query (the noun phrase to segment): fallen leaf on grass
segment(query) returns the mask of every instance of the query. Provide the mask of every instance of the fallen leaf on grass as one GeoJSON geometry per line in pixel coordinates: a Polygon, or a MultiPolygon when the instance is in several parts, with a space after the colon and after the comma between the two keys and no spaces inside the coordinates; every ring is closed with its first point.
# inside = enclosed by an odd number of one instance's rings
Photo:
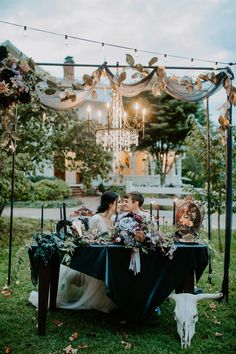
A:
{"type": "Polygon", "coordinates": [[[78,349],[86,349],[88,346],[89,345],[83,344],[79,344],[78,347],[78,349]]]}
{"type": "Polygon", "coordinates": [[[217,320],[212,321],[214,322],[214,324],[220,325],[221,323],[221,321],[217,320]]]}
{"type": "Polygon", "coordinates": [[[12,348],[7,346],[7,347],[4,348],[4,353],[7,354],[12,353],[12,348]]]}
{"type": "Polygon", "coordinates": [[[122,341],[121,340],[121,344],[124,345],[125,349],[131,349],[132,344],[130,342],[122,341]]]}
{"type": "Polygon", "coordinates": [[[58,320],[54,320],[52,321],[55,326],[60,327],[63,325],[63,322],[62,322],[58,320]]]}
{"type": "Polygon", "coordinates": [[[216,309],[217,305],[216,307],[216,304],[212,303],[208,306],[212,309],[216,309]]]}
{"type": "Polygon", "coordinates": [[[204,313],[205,317],[208,318],[209,318],[209,316],[205,311],[204,313]]]}
{"type": "Polygon", "coordinates": [[[70,341],[73,341],[77,339],[79,335],[79,333],[78,332],[74,332],[69,338],[70,341]]]}
{"type": "Polygon", "coordinates": [[[215,332],[215,336],[217,337],[221,337],[223,335],[221,333],[217,332],[215,332]]]}
{"type": "Polygon", "coordinates": [[[67,347],[63,349],[63,352],[66,354],[76,354],[78,351],[79,350],[71,347],[73,346],[69,345],[67,347]]]}
{"type": "Polygon", "coordinates": [[[1,293],[6,297],[10,297],[12,292],[12,290],[6,285],[2,288],[1,293]]]}

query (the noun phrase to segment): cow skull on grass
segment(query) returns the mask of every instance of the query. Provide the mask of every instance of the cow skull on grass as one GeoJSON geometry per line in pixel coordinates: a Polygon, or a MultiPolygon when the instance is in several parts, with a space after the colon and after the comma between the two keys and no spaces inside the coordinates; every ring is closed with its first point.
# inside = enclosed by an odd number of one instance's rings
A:
{"type": "Polygon", "coordinates": [[[174,312],[174,317],[177,323],[177,331],[181,339],[181,347],[186,348],[190,346],[191,340],[195,333],[195,325],[198,320],[197,304],[199,300],[210,299],[216,299],[222,297],[222,293],[212,294],[199,294],[195,295],[188,293],[181,293],[179,294],[172,294],[168,297],[174,300],[176,304],[174,312]]]}

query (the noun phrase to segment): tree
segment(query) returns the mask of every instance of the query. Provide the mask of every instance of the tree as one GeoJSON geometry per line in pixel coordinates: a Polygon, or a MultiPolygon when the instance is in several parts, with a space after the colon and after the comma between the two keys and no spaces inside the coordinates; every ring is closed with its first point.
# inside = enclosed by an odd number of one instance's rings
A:
{"type": "MultiPolygon", "coordinates": [[[[157,166],[157,173],[159,173],[161,177],[161,184],[163,185],[165,180],[165,176],[169,171],[172,166],[168,166],[167,163],[168,153],[174,150],[176,155],[182,152],[182,144],[191,127],[189,120],[189,115],[194,115],[198,120],[203,121],[203,113],[200,104],[186,102],[175,99],[171,96],[163,92],[161,96],[155,97],[151,93],[147,92],[138,97],[137,101],[141,106],[145,106],[147,109],[147,119],[145,129],[145,135],[143,139],[142,138],[138,148],[147,150],[156,158],[157,166]]],[[[129,110],[129,103],[128,105],[128,112],[129,110]]]]}
{"type": "MultiPolygon", "coordinates": [[[[188,189],[194,194],[194,196],[204,204],[207,204],[207,159],[207,150],[206,127],[195,120],[194,119],[192,127],[185,140],[185,157],[184,161],[185,169],[189,168],[186,174],[191,180],[194,185],[202,188],[201,192],[197,191],[193,188],[188,189]],[[193,160],[195,162],[195,166],[190,164],[193,160]]],[[[220,134],[213,124],[210,128],[210,178],[211,200],[210,202],[211,206],[211,213],[218,212],[218,227],[219,249],[222,250],[220,230],[220,215],[225,211],[226,195],[226,187],[225,183],[226,179],[226,163],[225,146],[222,144],[220,134]]],[[[234,137],[233,142],[233,171],[236,172],[236,166],[235,162],[236,158],[236,135],[234,130],[233,132],[234,137]]],[[[236,182],[235,173],[233,173],[234,178],[234,182],[236,182]]]]}
{"type": "Polygon", "coordinates": [[[110,155],[102,149],[102,147],[96,145],[94,133],[88,131],[86,123],[78,119],[77,113],[75,110],[67,112],[57,112],[43,109],[37,101],[34,101],[30,104],[21,104],[17,106],[17,119],[15,110],[16,106],[9,110],[1,110],[0,115],[1,121],[0,128],[1,144],[0,148],[1,184],[0,200],[1,210],[10,198],[10,172],[12,168],[12,161],[11,157],[12,153],[13,139],[17,144],[16,150],[17,162],[21,158],[24,164],[16,163],[16,174],[22,176],[17,181],[15,191],[16,196],[22,189],[22,185],[27,186],[27,176],[34,173],[39,166],[43,167],[47,164],[53,164],[61,169],[65,169],[65,158],[71,159],[71,168],[77,168],[78,162],[83,182],[87,188],[91,183],[92,179],[98,176],[107,177],[111,167],[110,162],[110,155]],[[73,158],[67,156],[72,150],[75,154],[73,158]],[[20,180],[23,182],[20,187],[20,180]]]}
{"type": "Polygon", "coordinates": [[[95,129],[90,129],[84,120],[78,119],[77,112],[73,110],[67,113],[63,112],[50,112],[49,119],[53,122],[52,129],[53,133],[52,134],[51,140],[54,153],[54,166],[62,171],[65,170],[65,159],[69,160],[69,165],[71,169],[75,169],[79,167],[82,182],[86,187],[90,186],[93,179],[99,176],[106,178],[111,168],[111,155],[107,152],[103,150],[102,146],[96,144],[95,129]],[[68,154],[72,152],[75,154],[68,154]]]}

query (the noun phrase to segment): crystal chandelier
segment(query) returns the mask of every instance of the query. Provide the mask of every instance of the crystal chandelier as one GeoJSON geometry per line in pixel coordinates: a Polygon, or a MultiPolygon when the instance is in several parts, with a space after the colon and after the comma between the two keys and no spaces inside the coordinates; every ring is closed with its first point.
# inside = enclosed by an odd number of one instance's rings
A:
{"type": "Polygon", "coordinates": [[[143,128],[143,133],[144,135],[145,117],[145,108],[142,112],[142,117],[139,116],[138,107],[136,104],[136,109],[135,116],[131,124],[128,120],[128,117],[123,107],[122,98],[121,94],[117,90],[112,90],[112,107],[107,103],[107,113],[106,122],[103,126],[101,119],[101,115],[100,113],[98,125],[96,131],[96,143],[102,145],[105,150],[117,152],[123,150],[129,151],[132,145],[138,146],[139,131],[143,128]]]}

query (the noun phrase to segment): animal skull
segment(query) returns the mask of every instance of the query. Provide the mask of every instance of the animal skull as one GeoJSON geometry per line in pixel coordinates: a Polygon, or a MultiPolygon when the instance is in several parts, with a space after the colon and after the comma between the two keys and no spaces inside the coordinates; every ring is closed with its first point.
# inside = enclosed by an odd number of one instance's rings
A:
{"type": "Polygon", "coordinates": [[[195,295],[188,293],[181,293],[179,294],[172,294],[168,297],[175,300],[176,305],[174,311],[174,317],[177,323],[177,331],[181,339],[181,348],[185,348],[189,347],[191,343],[191,339],[192,339],[195,333],[195,325],[198,320],[197,304],[199,300],[208,299],[216,299],[224,296],[220,293],[214,294],[199,294],[195,295]]]}

